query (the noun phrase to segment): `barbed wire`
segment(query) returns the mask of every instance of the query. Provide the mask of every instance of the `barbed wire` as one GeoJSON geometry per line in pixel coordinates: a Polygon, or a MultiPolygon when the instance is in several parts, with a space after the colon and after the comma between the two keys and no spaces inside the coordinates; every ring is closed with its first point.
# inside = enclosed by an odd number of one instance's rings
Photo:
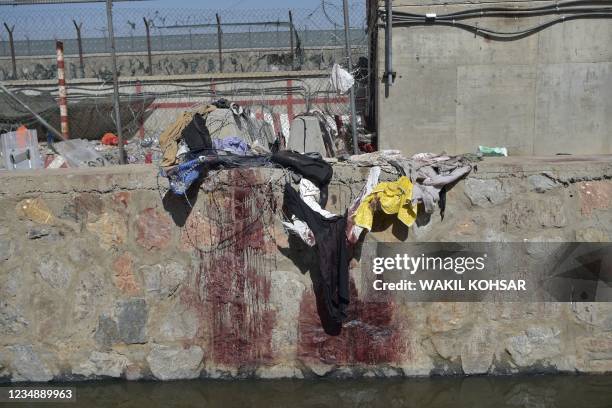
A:
{"type": "MultiPolygon", "coordinates": [[[[147,22],[149,26],[151,51],[167,51],[214,50],[218,47],[216,15],[220,17],[223,49],[268,48],[288,48],[290,44],[289,12],[291,11],[293,29],[302,47],[341,46],[344,42],[342,8],[329,0],[324,0],[323,5],[313,10],[305,9],[214,10],[200,9],[166,9],[116,8],[113,13],[117,52],[147,52],[147,22]]],[[[38,7],[26,10],[16,7],[1,7],[0,22],[11,28],[16,56],[55,56],[55,40],[63,40],[66,54],[78,54],[78,39],[80,34],[84,55],[110,52],[104,6],[93,8],[66,7],[47,9],[38,7]]],[[[361,1],[350,2],[349,12],[351,23],[350,32],[352,45],[366,45],[365,31],[366,27],[365,6],[361,1]]],[[[10,56],[7,28],[2,27],[0,38],[0,56],[10,56]]]]}

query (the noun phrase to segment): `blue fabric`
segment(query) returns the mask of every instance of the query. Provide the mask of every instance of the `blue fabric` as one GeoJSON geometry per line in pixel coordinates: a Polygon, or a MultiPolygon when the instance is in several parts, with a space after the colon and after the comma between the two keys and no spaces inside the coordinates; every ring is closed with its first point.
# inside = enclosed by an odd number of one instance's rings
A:
{"type": "Polygon", "coordinates": [[[194,159],[176,166],[170,170],[164,171],[162,169],[162,175],[168,178],[171,192],[180,195],[184,195],[191,185],[202,176],[206,166],[197,159],[194,159]]]}
{"type": "Polygon", "coordinates": [[[249,150],[248,144],[241,138],[236,136],[229,136],[222,139],[213,139],[213,144],[215,149],[229,152],[233,153],[237,155],[243,156],[247,154],[249,150]]]}

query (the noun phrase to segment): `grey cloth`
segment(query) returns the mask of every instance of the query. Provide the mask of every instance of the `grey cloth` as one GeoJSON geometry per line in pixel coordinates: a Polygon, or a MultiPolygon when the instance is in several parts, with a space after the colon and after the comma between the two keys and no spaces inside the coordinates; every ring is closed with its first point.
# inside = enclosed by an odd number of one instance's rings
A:
{"type": "MultiPolygon", "coordinates": [[[[430,214],[434,212],[435,206],[439,204],[441,200],[440,196],[444,187],[455,182],[466,175],[471,171],[472,167],[468,160],[460,156],[451,157],[443,155],[425,154],[418,154],[409,159],[405,158],[393,158],[388,161],[404,175],[410,178],[413,185],[412,202],[415,204],[422,203],[426,213],[430,214]]],[[[442,211],[445,209],[441,206],[442,211]]]]}

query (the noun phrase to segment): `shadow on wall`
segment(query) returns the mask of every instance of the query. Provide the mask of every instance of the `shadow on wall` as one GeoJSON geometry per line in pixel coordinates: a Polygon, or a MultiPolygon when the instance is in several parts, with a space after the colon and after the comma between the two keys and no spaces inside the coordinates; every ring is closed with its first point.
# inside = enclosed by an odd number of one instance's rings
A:
{"type": "Polygon", "coordinates": [[[203,179],[202,179],[195,183],[187,190],[185,195],[178,195],[169,190],[166,193],[162,199],[163,207],[170,215],[175,225],[181,228],[185,226],[190,215],[197,202],[197,200],[203,179]]]}

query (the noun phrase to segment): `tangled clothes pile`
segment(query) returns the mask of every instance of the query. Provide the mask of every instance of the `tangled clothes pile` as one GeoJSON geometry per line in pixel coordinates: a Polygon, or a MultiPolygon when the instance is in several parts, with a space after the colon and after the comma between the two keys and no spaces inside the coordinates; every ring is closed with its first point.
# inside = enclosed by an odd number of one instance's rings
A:
{"type": "MultiPolygon", "coordinates": [[[[185,194],[188,188],[213,169],[257,167],[280,167],[291,171],[299,182],[299,193],[287,182],[284,189],[284,225],[288,232],[296,235],[318,253],[319,267],[315,290],[323,300],[329,317],[340,324],[347,318],[346,310],[349,303],[349,263],[351,246],[358,242],[364,230],[371,230],[375,218],[381,214],[396,215],[399,221],[408,226],[413,225],[420,210],[432,214],[437,203],[443,214],[446,188],[471,171],[470,159],[462,156],[453,157],[423,153],[406,159],[398,151],[383,151],[349,157],[352,163],[371,167],[368,178],[361,192],[343,215],[337,215],[325,210],[328,186],[333,174],[332,166],[317,153],[302,153],[286,150],[272,152],[274,146],[272,141],[253,138],[248,141],[236,136],[218,135],[212,140],[207,116],[219,108],[209,105],[196,111],[184,113],[160,138],[160,145],[164,150],[161,174],[168,178],[171,191],[176,194],[185,194]],[[396,181],[378,182],[381,172],[380,166],[394,166],[400,175],[396,181]],[[188,145],[183,150],[181,144],[188,145]]],[[[230,106],[233,115],[245,114],[235,106],[230,106]]]]}

